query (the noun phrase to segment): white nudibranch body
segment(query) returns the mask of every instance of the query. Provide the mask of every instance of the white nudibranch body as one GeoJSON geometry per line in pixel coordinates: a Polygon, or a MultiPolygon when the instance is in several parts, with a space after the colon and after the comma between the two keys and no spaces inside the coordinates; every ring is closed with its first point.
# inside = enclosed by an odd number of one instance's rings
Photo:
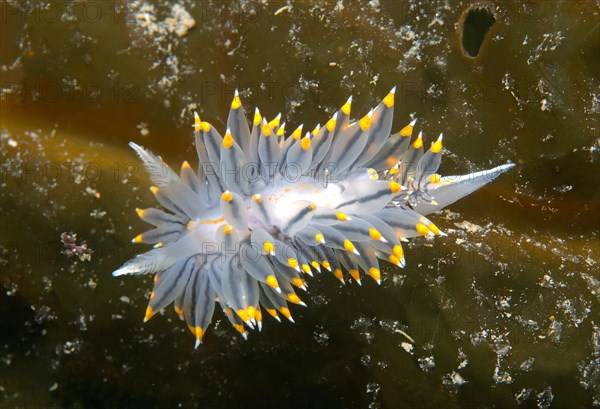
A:
{"type": "Polygon", "coordinates": [[[381,283],[380,259],[404,268],[405,260],[401,243],[411,237],[445,235],[426,215],[443,208],[483,186],[515,165],[509,163],[490,170],[466,175],[441,177],[437,172],[442,156],[442,135],[425,150],[422,132],[411,142],[416,119],[391,136],[394,99],[394,88],[376,107],[357,121],[350,121],[351,98],[324,125],[302,135],[302,125],[287,137],[280,115],[268,123],[257,110],[249,126],[237,90],[232,103],[224,137],[195,113],[193,128],[199,164],[196,171],[185,161],[178,174],[151,152],[134,143],[130,143],[143,162],[154,185],[151,190],[162,208],[136,209],[139,217],[156,227],[135,237],[134,243],[153,243],[155,248],[128,261],[112,274],[155,274],[154,286],[144,320],[172,303],[195,337],[197,348],[211,320],[217,303],[236,330],[246,339],[248,329],[262,329],[263,310],[280,322],[279,314],[293,322],[289,303],[306,306],[293,289],[307,290],[307,277],[326,269],[344,284],[344,270],[360,285],[362,272],[381,283]]]}

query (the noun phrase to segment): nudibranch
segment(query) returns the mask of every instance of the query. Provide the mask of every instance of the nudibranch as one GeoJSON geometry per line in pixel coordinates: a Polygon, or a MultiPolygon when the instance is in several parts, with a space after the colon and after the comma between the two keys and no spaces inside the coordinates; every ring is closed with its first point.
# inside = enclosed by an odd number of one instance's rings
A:
{"type": "Polygon", "coordinates": [[[211,321],[217,302],[235,329],[246,339],[249,329],[261,330],[264,310],[278,322],[281,316],[293,322],[291,304],[306,306],[295,290],[307,291],[307,277],[325,269],[343,284],[349,275],[358,285],[365,274],[381,284],[380,259],[403,268],[405,259],[402,243],[411,237],[446,235],[425,216],[443,208],[481,187],[514,166],[511,162],[489,170],[458,176],[441,176],[437,173],[443,152],[442,134],[426,150],[423,132],[412,138],[416,119],[391,135],[395,88],[375,108],[356,121],[350,119],[351,97],[325,124],[305,133],[301,125],[288,135],[280,115],[268,122],[256,108],[252,124],[248,123],[237,90],[231,104],[224,136],[195,112],[193,130],[199,165],[195,171],[186,160],[178,174],[151,152],[132,142],[131,146],[140,157],[154,185],[150,188],[162,208],[136,209],[140,219],[156,227],[135,237],[132,242],[154,244],[154,248],[128,261],[112,274],[154,274],[154,283],[144,321],[173,302],[176,312],[187,324],[199,345],[211,321]]]}

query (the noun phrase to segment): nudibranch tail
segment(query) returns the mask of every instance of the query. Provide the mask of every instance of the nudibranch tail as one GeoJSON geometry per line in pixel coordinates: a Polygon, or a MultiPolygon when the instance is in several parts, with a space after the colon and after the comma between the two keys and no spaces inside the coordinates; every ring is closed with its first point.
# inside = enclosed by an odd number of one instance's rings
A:
{"type": "Polygon", "coordinates": [[[162,208],[136,209],[138,217],[155,227],[137,236],[133,242],[154,244],[154,248],[134,258],[115,271],[113,275],[153,273],[155,278],[144,322],[173,302],[176,313],[187,323],[199,346],[211,321],[217,302],[236,331],[246,338],[250,329],[262,329],[263,311],[278,321],[283,317],[293,322],[291,304],[307,306],[296,290],[308,291],[307,277],[326,270],[342,283],[346,282],[344,271],[359,285],[367,275],[379,284],[382,280],[380,259],[402,268],[406,263],[402,243],[413,237],[446,235],[425,216],[441,209],[478,189],[515,165],[510,163],[485,171],[459,176],[441,176],[437,173],[443,152],[443,134],[426,148],[422,132],[413,138],[415,119],[391,136],[395,87],[377,106],[354,122],[350,120],[351,98],[323,125],[303,134],[302,124],[288,135],[280,114],[270,122],[257,111],[249,124],[237,90],[231,105],[224,136],[195,112],[193,128],[198,160],[197,171],[186,161],[178,174],[151,152],[131,141],[131,146],[143,162],[153,184],[151,190],[162,208]]]}

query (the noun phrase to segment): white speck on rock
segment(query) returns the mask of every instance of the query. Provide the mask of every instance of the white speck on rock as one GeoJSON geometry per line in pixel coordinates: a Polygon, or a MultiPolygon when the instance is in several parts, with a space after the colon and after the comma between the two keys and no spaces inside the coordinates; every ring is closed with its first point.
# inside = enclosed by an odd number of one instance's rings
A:
{"type": "Polygon", "coordinates": [[[413,345],[407,342],[402,342],[401,345],[402,348],[408,353],[412,355],[413,353],[413,349],[414,349],[413,345]]]}
{"type": "Polygon", "coordinates": [[[436,366],[434,358],[431,354],[430,356],[418,359],[419,366],[423,372],[430,372],[436,366]]]}
{"type": "Polygon", "coordinates": [[[178,4],[174,4],[171,9],[172,16],[165,19],[165,23],[169,32],[174,33],[179,37],[185,36],[191,28],[193,28],[196,24],[195,20],[185,8],[178,4]]]}

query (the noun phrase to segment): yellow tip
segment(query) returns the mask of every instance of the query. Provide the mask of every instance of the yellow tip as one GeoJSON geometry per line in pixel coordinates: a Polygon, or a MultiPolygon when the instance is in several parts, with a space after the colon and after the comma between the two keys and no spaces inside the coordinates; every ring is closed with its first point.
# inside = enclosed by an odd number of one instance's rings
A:
{"type": "Polygon", "coordinates": [[[222,143],[224,148],[228,150],[232,147],[235,142],[231,134],[228,129],[225,135],[222,143]]]}
{"type": "Polygon", "coordinates": [[[378,268],[372,267],[369,270],[369,274],[375,281],[379,281],[381,277],[380,271],[378,268]]]}
{"type": "Polygon", "coordinates": [[[292,135],[295,140],[299,140],[301,138],[302,134],[303,125],[301,125],[295,130],[294,131],[292,135]]]}
{"type": "Polygon", "coordinates": [[[266,308],[267,311],[272,317],[277,318],[278,316],[276,309],[270,308],[266,308]]]}
{"type": "Polygon", "coordinates": [[[336,216],[338,220],[343,221],[349,220],[348,219],[348,215],[342,212],[336,212],[336,216]]]}
{"type": "Polygon", "coordinates": [[[189,231],[193,230],[196,226],[196,222],[194,221],[190,221],[187,223],[187,227],[188,231],[189,231]]]}
{"type": "Polygon", "coordinates": [[[345,250],[349,252],[353,252],[355,251],[355,247],[351,241],[346,239],[345,239],[343,243],[345,250]]]}
{"type": "Polygon", "coordinates": [[[211,128],[211,127],[210,123],[206,122],[202,122],[201,125],[202,131],[205,132],[209,132],[211,128]]]}
{"type": "Polygon", "coordinates": [[[163,242],[157,242],[154,246],[155,248],[159,248],[163,247],[164,243],[163,245],[163,242]]]}
{"type": "Polygon", "coordinates": [[[399,261],[400,262],[398,257],[392,254],[388,258],[390,262],[391,263],[395,265],[399,265],[399,261]]]}
{"type": "Polygon", "coordinates": [[[154,195],[158,194],[159,190],[159,188],[155,186],[151,186],[150,191],[151,189],[151,191],[154,195]]]}
{"type": "Polygon", "coordinates": [[[254,126],[258,126],[261,122],[262,121],[262,117],[259,112],[258,108],[256,108],[254,116],[253,121],[254,126]]]}
{"type": "Polygon", "coordinates": [[[280,124],[280,122],[281,114],[278,114],[273,120],[268,123],[269,127],[272,128],[278,127],[280,124]]]}
{"type": "Polygon", "coordinates": [[[144,322],[146,322],[152,318],[155,313],[150,306],[148,306],[145,315],[144,322]]]}
{"type": "Polygon", "coordinates": [[[411,123],[402,128],[400,132],[400,135],[404,137],[410,137],[412,134],[414,128],[413,123],[412,121],[411,123]]]}
{"type": "Polygon", "coordinates": [[[307,264],[303,264],[301,265],[301,269],[302,269],[304,273],[309,274],[311,271],[310,266],[307,264]]]}
{"type": "Polygon", "coordinates": [[[400,259],[404,257],[404,253],[403,249],[401,245],[394,245],[393,250],[393,254],[400,259]]]}
{"type": "Polygon", "coordinates": [[[290,310],[286,307],[282,307],[281,309],[280,307],[280,311],[285,318],[290,319],[291,315],[290,310]]]}
{"type": "Polygon", "coordinates": [[[323,234],[319,233],[318,232],[315,236],[316,242],[324,245],[325,241],[323,234]]]}
{"type": "Polygon", "coordinates": [[[351,110],[351,106],[352,98],[351,96],[343,106],[342,105],[341,111],[346,115],[350,115],[351,110]]]}
{"type": "Polygon", "coordinates": [[[313,130],[312,130],[311,134],[314,135],[318,132],[320,128],[320,124],[317,124],[313,130]]]}
{"type": "Polygon", "coordinates": [[[326,124],[326,128],[329,132],[333,132],[335,130],[336,124],[336,119],[334,114],[334,117],[328,120],[328,121],[326,124]]]}
{"type": "Polygon", "coordinates": [[[328,270],[332,269],[329,267],[331,267],[330,263],[326,260],[325,259],[322,263],[323,267],[324,267],[328,270]]]}
{"type": "Polygon", "coordinates": [[[291,293],[287,295],[287,300],[292,303],[295,304],[299,304],[301,301],[299,297],[295,294],[293,293],[291,293]]]}
{"type": "Polygon", "coordinates": [[[223,229],[224,233],[228,235],[232,234],[234,230],[233,226],[226,224],[223,229]]]}
{"type": "Polygon", "coordinates": [[[262,134],[266,137],[270,136],[270,135],[272,131],[268,124],[263,124],[262,129],[262,134]]]}
{"type": "Polygon", "coordinates": [[[401,190],[401,186],[399,183],[392,181],[390,181],[389,184],[389,188],[392,193],[397,193],[401,190]]]}
{"type": "Polygon", "coordinates": [[[442,141],[439,139],[432,144],[431,148],[431,152],[436,153],[442,152],[441,151],[443,146],[442,145],[442,141]]]}
{"type": "Polygon", "coordinates": [[[436,235],[439,235],[441,233],[439,229],[435,224],[432,223],[428,226],[427,226],[430,231],[436,235]]]}
{"type": "Polygon", "coordinates": [[[364,131],[368,130],[370,128],[371,124],[371,113],[369,113],[362,118],[360,119],[359,124],[361,130],[364,131]]]}
{"type": "Polygon", "coordinates": [[[316,261],[315,260],[311,261],[311,263],[312,267],[318,270],[319,270],[320,266],[319,268],[319,263],[316,261]]]}
{"type": "Polygon", "coordinates": [[[247,311],[243,309],[238,309],[236,312],[239,317],[245,322],[249,320],[249,317],[247,311]]]}
{"type": "Polygon", "coordinates": [[[197,112],[194,112],[194,125],[193,125],[195,132],[200,132],[201,128],[201,121],[199,116],[197,112]]]}
{"type": "Polygon", "coordinates": [[[242,324],[233,324],[233,326],[239,333],[243,334],[245,332],[244,328],[242,324]]]}
{"type": "Polygon", "coordinates": [[[302,287],[304,285],[304,281],[301,279],[297,277],[293,277],[291,281],[293,285],[295,285],[297,287],[302,287]]]}
{"type": "Polygon", "coordinates": [[[395,87],[394,87],[383,100],[384,105],[389,108],[393,107],[394,103],[395,87]]]}
{"type": "Polygon", "coordinates": [[[370,228],[369,230],[369,234],[372,239],[375,240],[380,240],[382,236],[380,232],[376,229],[374,228],[370,228]]]}
{"type": "Polygon", "coordinates": [[[138,216],[138,217],[143,218],[144,214],[144,210],[139,208],[136,208],[135,210],[138,216]]]}
{"type": "Polygon", "coordinates": [[[239,109],[241,106],[241,101],[238,95],[235,95],[232,101],[231,108],[234,109],[239,109]]]}
{"type": "Polygon", "coordinates": [[[288,258],[288,260],[287,261],[289,266],[293,268],[297,268],[299,265],[298,260],[294,258],[288,258]]]}
{"type": "Polygon", "coordinates": [[[441,178],[442,177],[438,174],[434,174],[430,176],[429,179],[430,182],[435,184],[440,182],[441,178]]]}
{"type": "Polygon", "coordinates": [[[263,245],[263,247],[264,251],[268,254],[273,254],[274,252],[274,245],[273,243],[269,241],[265,241],[263,245]]]}
{"type": "Polygon", "coordinates": [[[311,147],[311,142],[309,137],[303,137],[300,143],[301,144],[301,148],[306,151],[307,150],[311,147]]]}
{"type": "Polygon", "coordinates": [[[177,306],[175,306],[174,309],[176,313],[180,316],[182,316],[184,312],[183,309],[177,306]]]}
{"type": "Polygon", "coordinates": [[[420,223],[417,223],[415,227],[416,230],[420,235],[425,236],[429,234],[429,229],[424,224],[420,223]]]}
{"type": "Polygon", "coordinates": [[[268,275],[266,279],[266,283],[272,288],[275,289],[279,287],[278,281],[274,275],[268,275]]]}
{"type": "Polygon", "coordinates": [[[420,149],[423,145],[422,133],[419,133],[418,137],[417,138],[413,143],[412,145],[414,149],[420,149]]]}
{"type": "Polygon", "coordinates": [[[359,272],[357,269],[351,269],[350,268],[349,273],[354,280],[358,282],[360,281],[360,277],[359,272]]]}
{"type": "Polygon", "coordinates": [[[181,168],[182,170],[189,169],[191,168],[190,164],[188,163],[190,162],[184,161],[182,164],[181,168]]]}
{"type": "Polygon", "coordinates": [[[253,200],[257,203],[261,203],[263,199],[261,195],[260,194],[256,194],[253,196],[253,200]]]}
{"type": "Polygon", "coordinates": [[[233,199],[233,194],[228,190],[224,192],[223,193],[221,197],[222,200],[227,202],[231,202],[233,199]]]}
{"type": "Polygon", "coordinates": [[[335,269],[333,273],[336,278],[341,281],[343,280],[343,273],[341,269],[335,269]]]}
{"type": "Polygon", "coordinates": [[[278,129],[276,134],[277,136],[281,136],[284,135],[285,131],[285,123],[281,125],[278,129]]]}
{"type": "Polygon", "coordinates": [[[246,310],[249,318],[252,319],[256,318],[255,317],[255,315],[256,309],[253,307],[255,306],[248,306],[246,310]]]}
{"type": "Polygon", "coordinates": [[[142,236],[143,238],[142,234],[140,234],[136,236],[133,240],[134,243],[141,243],[142,241],[142,236]]]}

